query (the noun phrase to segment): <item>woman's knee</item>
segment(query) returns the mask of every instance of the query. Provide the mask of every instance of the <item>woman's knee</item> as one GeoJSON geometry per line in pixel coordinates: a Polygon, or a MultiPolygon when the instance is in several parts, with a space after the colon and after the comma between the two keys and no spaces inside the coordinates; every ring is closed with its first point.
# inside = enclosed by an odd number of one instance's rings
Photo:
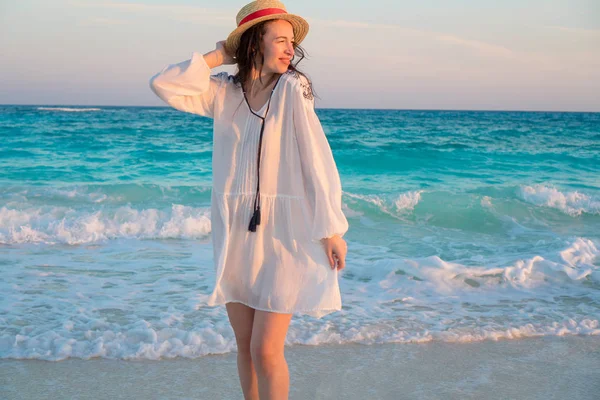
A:
{"type": "Polygon", "coordinates": [[[278,365],[283,360],[285,337],[291,320],[292,314],[287,314],[261,311],[257,310],[255,315],[251,341],[251,354],[254,365],[263,370],[268,370],[270,366],[278,365]]]}
{"type": "Polygon", "coordinates": [[[243,355],[250,357],[251,357],[251,338],[249,337],[247,338],[243,337],[245,338],[236,339],[238,354],[243,355]]]}
{"type": "Polygon", "coordinates": [[[276,346],[269,342],[258,338],[252,338],[250,348],[251,357],[254,365],[264,371],[268,371],[272,368],[276,367],[284,356],[284,350],[283,346],[276,346]]]}

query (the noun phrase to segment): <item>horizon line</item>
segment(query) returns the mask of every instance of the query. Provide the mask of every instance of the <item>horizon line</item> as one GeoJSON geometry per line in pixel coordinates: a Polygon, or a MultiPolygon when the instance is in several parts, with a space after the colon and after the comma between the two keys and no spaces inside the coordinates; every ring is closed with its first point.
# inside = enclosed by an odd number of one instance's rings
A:
{"type": "MultiPolygon", "coordinates": [[[[328,110],[346,110],[369,111],[444,111],[483,112],[520,112],[543,113],[584,113],[595,114],[600,113],[600,110],[596,111],[570,110],[554,110],[532,109],[463,109],[443,108],[437,109],[431,108],[366,108],[352,107],[348,108],[332,107],[315,107],[315,109],[328,110]]],[[[175,108],[163,105],[158,106],[142,105],[101,105],[77,104],[41,104],[19,103],[0,103],[0,106],[26,106],[57,107],[79,107],[83,108],[98,107],[119,107],[123,108],[127,107],[131,108],[135,107],[140,108],[160,108],[171,109],[178,112],[175,108]]]]}

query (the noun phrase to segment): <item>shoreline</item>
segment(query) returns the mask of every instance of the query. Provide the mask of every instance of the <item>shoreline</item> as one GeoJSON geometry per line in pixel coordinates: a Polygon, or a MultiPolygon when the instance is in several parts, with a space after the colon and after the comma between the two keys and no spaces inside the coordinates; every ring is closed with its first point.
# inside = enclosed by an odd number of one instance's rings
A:
{"type": "MultiPolygon", "coordinates": [[[[443,342],[363,345],[359,344],[309,346],[303,345],[286,346],[285,353],[290,373],[290,399],[533,399],[566,398],[573,400],[592,400],[600,391],[600,336],[580,336],[554,336],[462,343],[443,342]]],[[[194,359],[178,358],[174,359],[126,361],[94,358],[90,360],[72,359],[57,362],[37,360],[0,360],[0,397],[4,399],[43,398],[112,399],[120,398],[203,399],[242,399],[237,375],[236,352],[223,355],[212,355],[194,359]]]]}

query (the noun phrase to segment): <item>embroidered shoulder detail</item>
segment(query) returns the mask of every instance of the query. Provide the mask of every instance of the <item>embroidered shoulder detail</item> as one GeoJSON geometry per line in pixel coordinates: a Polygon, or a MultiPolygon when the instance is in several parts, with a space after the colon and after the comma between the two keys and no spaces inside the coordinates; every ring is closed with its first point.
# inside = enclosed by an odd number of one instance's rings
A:
{"type": "Polygon", "coordinates": [[[299,83],[302,87],[303,91],[303,95],[306,99],[311,100],[315,99],[314,98],[313,93],[310,85],[308,82],[308,80],[297,71],[293,70],[289,70],[285,73],[291,75],[295,78],[299,80],[299,83]]]}

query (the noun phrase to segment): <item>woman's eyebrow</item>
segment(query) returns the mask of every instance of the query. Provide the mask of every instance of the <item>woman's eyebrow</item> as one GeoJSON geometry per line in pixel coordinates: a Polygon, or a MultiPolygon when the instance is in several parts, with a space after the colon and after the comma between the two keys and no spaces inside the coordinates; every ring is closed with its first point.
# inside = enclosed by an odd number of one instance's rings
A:
{"type": "MultiPolygon", "coordinates": [[[[274,39],[277,39],[284,38],[284,39],[288,38],[285,36],[279,36],[274,39]]],[[[294,38],[295,37],[292,37],[292,41],[294,38]]]]}

